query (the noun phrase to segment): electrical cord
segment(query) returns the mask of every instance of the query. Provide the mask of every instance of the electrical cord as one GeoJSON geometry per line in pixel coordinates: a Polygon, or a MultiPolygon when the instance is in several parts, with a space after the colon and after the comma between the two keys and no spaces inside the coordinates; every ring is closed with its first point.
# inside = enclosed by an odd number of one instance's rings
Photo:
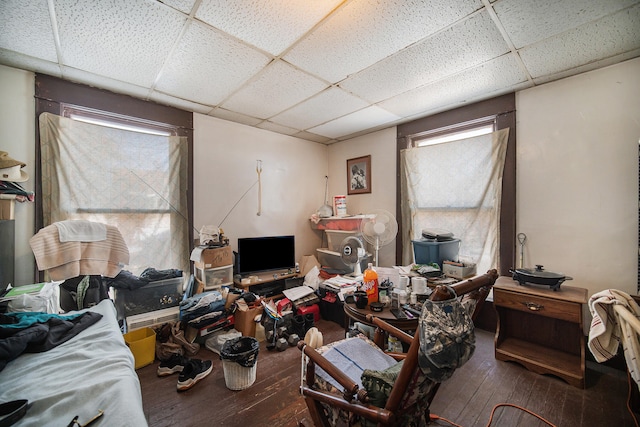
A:
{"type": "MultiPolygon", "coordinates": [[[[496,409],[500,407],[512,407],[523,411],[537,418],[551,427],[556,427],[555,425],[542,417],[525,408],[519,406],[514,404],[506,403],[501,403],[494,406],[492,410],[486,427],[490,427],[495,413],[496,409]]],[[[455,427],[463,427],[447,419],[440,416],[434,414],[430,414],[430,420],[441,420],[446,422],[455,427]]]]}

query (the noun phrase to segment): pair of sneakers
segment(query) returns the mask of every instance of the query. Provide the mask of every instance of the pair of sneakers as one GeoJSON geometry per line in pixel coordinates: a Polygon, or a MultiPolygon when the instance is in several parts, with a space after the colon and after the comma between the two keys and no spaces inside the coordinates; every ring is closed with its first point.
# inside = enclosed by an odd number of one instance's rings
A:
{"type": "Polygon", "coordinates": [[[170,375],[175,373],[179,373],[177,388],[178,391],[184,391],[189,389],[212,372],[213,366],[211,360],[190,359],[184,356],[177,354],[173,354],[169,359],[160,362],[157,371],[157,375],[161,377],[170,375]]]}

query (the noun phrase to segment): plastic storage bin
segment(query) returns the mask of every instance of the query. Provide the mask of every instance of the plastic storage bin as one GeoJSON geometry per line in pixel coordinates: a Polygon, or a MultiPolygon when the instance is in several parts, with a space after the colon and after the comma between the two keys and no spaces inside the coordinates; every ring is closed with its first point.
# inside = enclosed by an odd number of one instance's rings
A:
{"type": "Polygon", "coordinates": [[[134,290],[114,288],[114,300],[119,320],[129,316],[150,312],[171,307],[178,306],[182,298],[183,290],[183,277],[178,277],[152,282],[134,290]]]}
{"type": "Polygon", "coordinates": [[[220,354],[223,364],[223,370],[226,386],[231,390],[242,390],[248,388],[254,383],[256,378],[257,360],[259,348],[259,342],[254,338],[245,336],[225,341],[220,354]]]}
{"type": "Polygon", "coordinates": [[[224,285],[233,285],[233,265],[224,266],[215,268],[210,268],[206,269],[195,266],[195,275],[198,280],[204,284],[205,290],[211,290],[218,289],[224,285]]]}
{"type": "Polygon", "coordinates": [[[134,364],[136,369],[146,366],[154,362],[155,358],[155,352],[156,334],[154,330],[150,328],[142,328],[125,334],[123,335],[125,342],[130,349],[134,357],[134,364]]]}
{"type": "Polygon", "coordinates": [[[413,240],[413,242],[415,264],[422,264],[437,263],[442,271],[442,264],[444,260],[457,261],[460,242],[459,238],[447,241],[413,240]]]}

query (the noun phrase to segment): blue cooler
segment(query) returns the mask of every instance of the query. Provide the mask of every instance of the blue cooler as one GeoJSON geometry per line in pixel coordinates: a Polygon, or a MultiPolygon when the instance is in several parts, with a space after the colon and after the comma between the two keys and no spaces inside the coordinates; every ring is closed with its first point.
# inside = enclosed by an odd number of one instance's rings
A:
{"type": "Polygon", "coordinates": [[[444,260],[458,261],[458,256],[460,243],[460,239],[454,239],[447,241],[424,240],[413,240],[414,258],[416,264],[424,264],[437,263],[442,271],[442,264],[444,260]]]}

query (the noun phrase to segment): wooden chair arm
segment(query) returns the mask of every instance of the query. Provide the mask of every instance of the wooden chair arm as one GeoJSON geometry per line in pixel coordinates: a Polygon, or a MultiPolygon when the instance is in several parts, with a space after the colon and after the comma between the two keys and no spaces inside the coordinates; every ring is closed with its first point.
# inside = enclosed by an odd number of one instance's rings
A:
{"type": "Polygon", "coordinates": [[[380,318],[370,314],[366,315],[367,322],[374,324],[378,328],[382,329],[386,333],[396,337],[401,341],[406,343],[410,345],[413,339],[413,336],[393,326],[380,318]]]}
{"type": "Polygon", "coordinates": [[[348,402],[332,394],[312,389],[303,385],[301,389],[303,396],[311,398],[316,401],[318,401],[363,417],[376,423],[384,425],[393,425],[395,418],[394,414],[384,408],[380,408],[372,405],[355,403],[348,402]]]}
{"type": "MultiPolygon", "coordinates": [[[[351,401],[355,395],[362,402],[367,402],[368,398],[366,390],[362,389],[359,390],[359,386],[354,382],[350,378],[334,365],[325,358],[312,347],[307,345],[303,340],[300,340],[296,346],[309,358],[310,362],[318,366],[339,383],[344,389],[344,397],[347,401],[351,401]]],[[[315,375],[314,368],[308,366],[307,384],[313,384],[313,378],[315,375]]]]}

